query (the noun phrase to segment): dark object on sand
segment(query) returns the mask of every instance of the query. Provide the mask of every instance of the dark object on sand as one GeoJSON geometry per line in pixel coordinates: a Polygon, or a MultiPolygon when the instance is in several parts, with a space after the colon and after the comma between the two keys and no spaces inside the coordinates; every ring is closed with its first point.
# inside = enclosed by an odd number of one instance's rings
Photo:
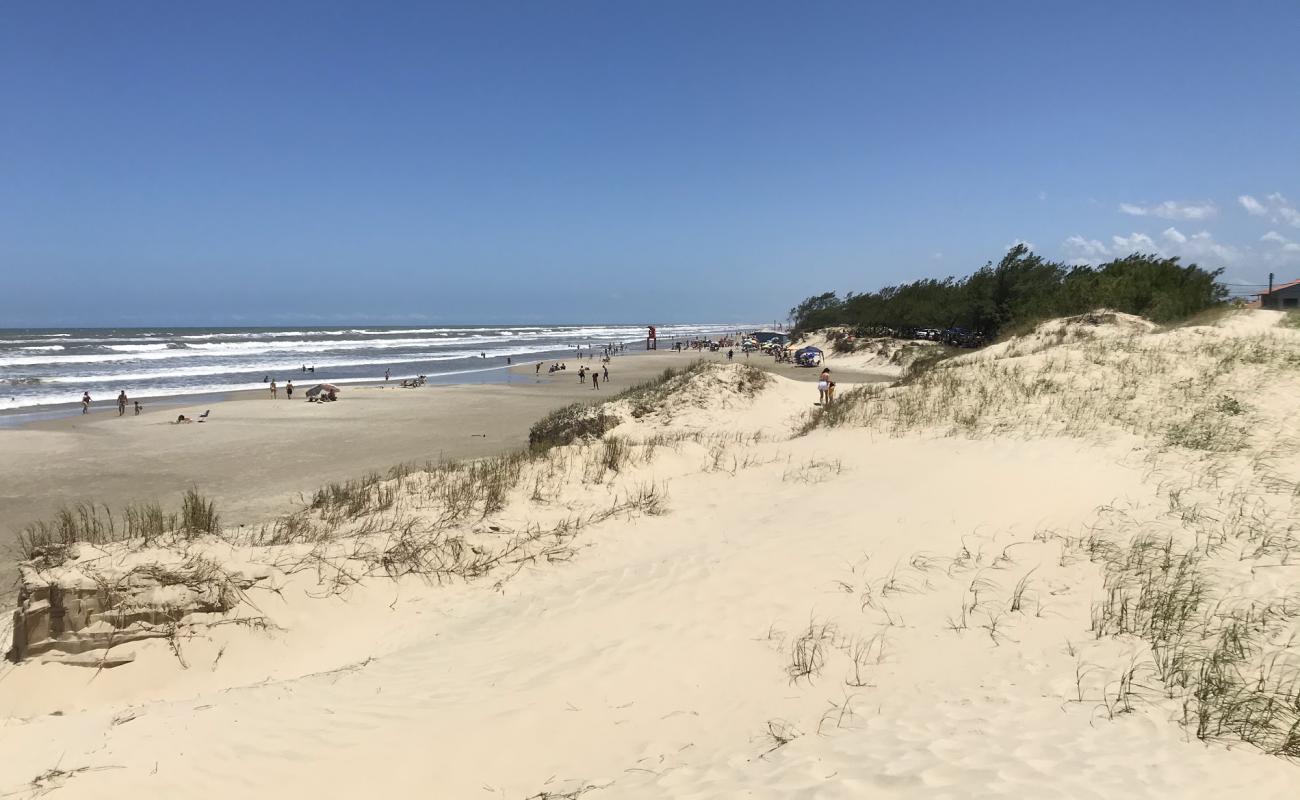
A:
{"type": "Polygon", "coordinates": [[[318,384],[307,391],[306,395],[309,401],[323,402],[338,400],[337,396],[341,389],[333,384],[318,384]]]}
{"type": "Polygon", "coordinates": [[[817,347],[808,346],[798,350],[794,355],[794,361],[799,366],[811,367],[820,365],[823,360],[823,351],[817,347]]]}

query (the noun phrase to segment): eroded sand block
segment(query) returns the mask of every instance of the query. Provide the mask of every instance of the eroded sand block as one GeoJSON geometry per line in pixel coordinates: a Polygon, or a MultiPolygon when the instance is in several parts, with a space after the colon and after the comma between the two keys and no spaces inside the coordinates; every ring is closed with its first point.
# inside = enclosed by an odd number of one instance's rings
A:
{"type": "Polygon", "coordinates": [[[177,625],[203,615],[203,619],[224,615],[238,605],[242,592],[266,576],[258,571],[233,572],[209,558],[170,550],[148,548],[134,551],[121,542],[103,547],[78,543],[69,545],[56,544],[40,547],[31,559],[21,563],[18,605],[14,613],[14,636],[9,658],[21,660],[49,653],[76,655],[111,648],[131,641],[170,635],[177,625]]]}

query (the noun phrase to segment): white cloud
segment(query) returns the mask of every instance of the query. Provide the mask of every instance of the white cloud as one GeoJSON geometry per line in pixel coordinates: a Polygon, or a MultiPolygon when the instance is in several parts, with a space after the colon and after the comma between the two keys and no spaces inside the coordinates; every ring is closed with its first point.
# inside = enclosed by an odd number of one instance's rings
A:
{"type": "Polygon", "coordinates": [[[1135,232],[1128,235],[1113,235],[1108,243],[1078,235],[1069,236],[1062,244],[1062,252],[1070,265],[1093,265],[1112,258],[1122,258],[1134,253],[1144,253],[1164,257],[1176,256],[1188,261],[1204,262],[1211,266],[1229,265],[1240,261],[1243,255],[1242,249],[1217,241],[1209,231],[1203,231],[1189,235],[1171,226],[1162,231],[1158,240],[1145,233],[1135,232]]]}
{"type": "Polygon", "coordinates": [[[1285,223],[1295,227],[1300,227],[1300,212],[1287,199],[1283,194],[1274,192],[1266,196],[1263,202],[1250,195],[1242,195],[1237,198],[1239,203],[1250,215],[1267,217],[1275,223],[1285,223]]]}
{"type": "Polygon", "coordinates": [[[1238,248],[1216,241],[1208,231],[1202,231],[1193,235],[1185,242],[1179,242],[1177,248],[1170,254],[1182,256],[1185,260],[1207,260],[1215,264],[1231,264],[1237,262],[1241,256],[1241,252],[1238,248]]]}
{"type": "Polygon", "coordinates": [[[1270,201],[1273,212],[1284,221],[1293,226],[1300,227],[1300,211],[1290,205],[1286,198],[1279,193],[1269,194],[1267,199],[1270,201]]]}
{"type": "Polygon", "coordinates": [[[1096,263],[1103,258],[1109,256],[1110,252],[1106,245],[1097,239],[1088,239],[1079,235],[1072,235],[1065,240],[1063,248],[1067,256],[1073,256],[1070,261],[1071,265],[1091,264],[1096,263]]]}
{"type": "Polygon", "coordinates": [[[1274,231],[1270,231],[1261,237],[1261,241],[1270,242],[1279,245],[1281,254],[1300,253],[1300,243],[1297,243],[1274,231]]]}
{"type": "Polygon", "coordinates": [[[1119,210],[1123,213],[1135,216],[1152,216],[1164,219],[1177,220],[1200,220],[1209,219],[1215,216],[1217,212],[1217,208],[1212,202],[1208,201],[1197,203],[1182,203],[1170,200],[1147,206],[1138,205],[1129,203],[1120,203],[1119,210]]]}
{"type": "Polygon", "coordinates": [[[1253,197],[1249,195],[1242,195],[1238,197],[1239,204],[1250,214],[1263,217],[1267,212],[1266,207],[1253,197]]]}
{"type": "Polygon", "coordinates": [[[1113,245],[1116,252],[1125,255],[1136,252],[1151,253],[1159,253],[1159,249],[1151,238],[1145,234],[1136,232],[1128,236],[1112,236],[1113,245]]]}

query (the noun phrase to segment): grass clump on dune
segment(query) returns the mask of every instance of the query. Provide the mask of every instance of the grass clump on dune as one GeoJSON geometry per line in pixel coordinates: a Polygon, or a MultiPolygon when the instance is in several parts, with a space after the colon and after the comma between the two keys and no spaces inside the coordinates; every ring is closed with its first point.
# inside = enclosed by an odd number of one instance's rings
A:
{"type": "Polygon", "coordinates": [[[146,547],[158,545],[168,534],[178,534],[185,538],[220,533],[220,519],[214,503],[192,487],[183,497],[180,513],[166,513],[158,503],[128,504],[117,517],[106,504],[82,503],[60,509],[53,519],[30,524],[18,535],[19,551],[24,559],[54,556],[56,552],[78,542],[94,545],[141,539],[146,547]]]}
{"type": "Polygon", "coordinates": [[[532,425],[529,432],[529,450],[534,453],[541,453],[554,447],[568,445],[584,438],[599,438],[607,431],[619,424],[618,418],[605,412],[602,408],[590,406],[582,403],[575,403],[555,410],[532,425]]]}

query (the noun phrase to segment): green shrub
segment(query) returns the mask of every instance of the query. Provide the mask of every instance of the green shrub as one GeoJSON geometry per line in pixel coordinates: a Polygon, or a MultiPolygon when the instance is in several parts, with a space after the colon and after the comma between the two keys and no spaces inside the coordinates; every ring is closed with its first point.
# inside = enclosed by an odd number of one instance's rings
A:
{"type": "Polygon", "coordinates": [[[558,446],[568,445],[582,438],[598,438],[619,423],[619,418],[605,412],[603,408],[590,406],[582,403],[574,403],[550,413],[532,425],[529,432],[529,448],[531,452],[539,453],[558,446]]]}

